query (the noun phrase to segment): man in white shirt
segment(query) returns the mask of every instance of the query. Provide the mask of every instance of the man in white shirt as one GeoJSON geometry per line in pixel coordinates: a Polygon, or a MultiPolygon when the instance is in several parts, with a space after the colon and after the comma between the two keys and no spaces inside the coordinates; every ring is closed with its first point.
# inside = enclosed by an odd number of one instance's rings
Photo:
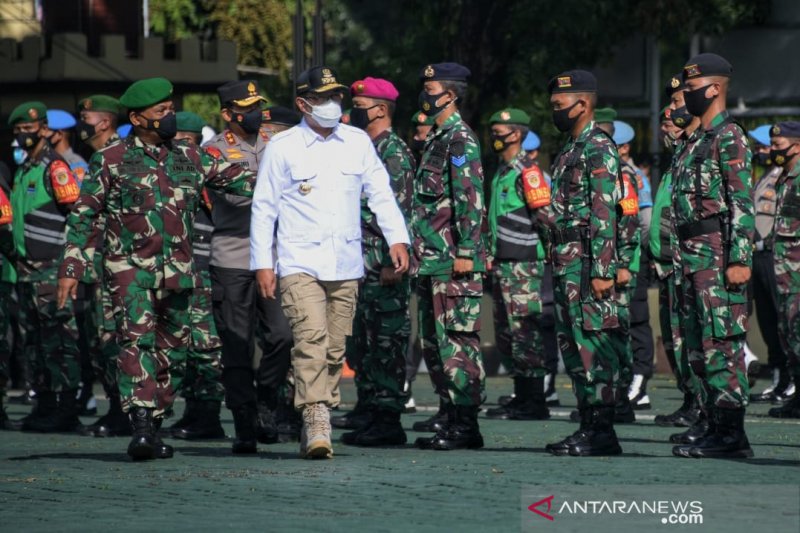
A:
{"type": "Polygon", "coordinates": [[[366,132],[340,123],[342,99],[348,88],[337,81],[335,72],[329,67],[314,67],[302,73],[296,81],[296,105],[304,116],[301,124],[273,137],[260,167],[252,207],[251,230],[251,269],[255,270],[258,289],[264,297],[275,298],[276,264],[281,280],[281,301],[295,338],[292,360],[296,383],[295,408],[303,412],[300,456],[311,458],[331,458],[332,454],[329,408],[339,404],[338,386],[342,367],[346,336],[351,333],[358,281],[364,275],[361,245],[360,200],[363,191],[390,247],[390,254],[397,273],[408,270],[408,246],[410,242],[403,216],[396,202],[387,173],[366,132]],[[274,227],[277,222],[277,257],[273,256],[274,227]]]}

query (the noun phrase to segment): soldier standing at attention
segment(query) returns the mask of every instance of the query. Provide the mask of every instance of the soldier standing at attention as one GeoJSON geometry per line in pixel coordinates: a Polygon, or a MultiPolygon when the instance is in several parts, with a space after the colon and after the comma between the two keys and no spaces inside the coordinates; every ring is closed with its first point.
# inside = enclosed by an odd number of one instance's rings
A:
{"type": "Polygon", "coordinates": [[[487,418],[518,420],[544,420],[550,417],[545,398],[545,377],[548,372],[545,360],[542,289],[545,266],[545,252],[542,235],[546,225],[536,221],[537,209],[550,205],[550,188],[533,156],[522,149],[522,143],[529,131],[530,116],[520,109],[506,108],[493,114],[490,118],[493,151],[500,157],[500,165],[493,177],[488,217],[490,233],[495,329],[498,348],[503,356],[503,363],[513,378],[515,395],[508,403],[487,411],[487,418]]]}
{"type": "Polygon", "coordinates": [[[90,161],[90,175],[84,182],[79,200],[69,217],[67,243],[59,272],[58,301],[60,308],[75,296],[78,281],[93,258],[91,253],[100,237],[104,237],[104,266],[114,307],[118,310],[118,379],[123,409],[129,413],[133,435],[127,454],[135,460],[172,457],[172,447],[161,442],[157,432],[180,387],[191,334],[190,305],[193,289],[203,285],[192,258],[192,243],[194,218],[203,187],[208,186],[243,195],[253,194],[253,175],[240,166],[213,159],[195,146],[183,141],[174,141],[177,126],[172,97],[172,84],[164,78],[152,78],[133,82],[119,101],[128,108],[134,134],[96,153],[90,161]],[[105,232],[96,223],[100,216],[105,216],[105,232]]]}
{"type": "Polygon", "coordinates": [[[744,132],[731,119],[726,109],[726,95],[733,68],[725,59],[715,54],[705,53],[692,58],[683,68],[684,98],[688,112],[701,119],[701,126],[677,159],[673,171],[673,212],[678,240],[675,256],[681,278],[682,324],[685,330],[685,348],[697,379],[707,422],[706,432],[694,442],[673,447],[673,455],[684,457],[712,457],[731,458],[752,457],[753,453],[744,430],[745,408],[750,397],[744,358],[744,345],[747,328],[747,304],[746,287],[751,275],[752,245],[754,222],[751,188],[751,153],[744,132]]]}
{"type": "Polygon", "coordinates": [[[551,238],[558,341],[567,371],[572,379],[578,402],[580,429],[564,440],[545,446],[553,455],[616,455],[622,453],[614,428],[614,412],[618,394],[619,360],[617,336],[621,335],[615,294],[617,223],[616,206],[619,200],[617,184],[619,167],[618,156],[612,140],[596,127],[593,117],[596,104],[597,83],[593,74],[582,70],[571,70],[554,77],[548,84],[555,126],[570,137],[556,159],[552,184],[552,219],[551,238]]]}
{"type": "Polygon", "coordinates": [[[419,97],[421,111],[434,118],[435,125],[427,137],[414,184],[412,229],[416,266],[419,313],[419,336],[424,357],[441,404],[434,436],[417,440],[417,447],[440,450],[484,447],[477,417],[484,395],[484,369],[479,336],[481,303],[487,256],[485,238],[486,220],[483,193],[483,174],[479,144],[474,133],[462,120],[457,104],[466,94],[469,69],[456,63],[426,65],[419,74],[424,87],[419,97]]]}

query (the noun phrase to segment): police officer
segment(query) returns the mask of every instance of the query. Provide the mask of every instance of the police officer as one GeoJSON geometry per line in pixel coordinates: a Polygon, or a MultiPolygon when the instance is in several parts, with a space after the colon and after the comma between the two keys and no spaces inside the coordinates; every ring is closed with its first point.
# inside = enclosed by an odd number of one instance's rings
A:
{"type": "Polygon", "coordinates": [[[54,150],[68,163],[79,184],[83,179],[88,169],[88,165],[84,159],[73,150],[71,145],[73,128],[77,125],[76,119],[67,111],[56,109],[48,109],[47,113],[48,123],[48,128],[50,132],[49,141],[54,150]]]}
{"type": "Polygon", "coordinates": [[[164,78],[152,78],[132,83],[119,101],[129,109],[129,118],[133,126],[133,135],[98,152],[91,160],[90,177],[84,181],[80,199],[70,216],[67,243],[59,273],[58,297],[60,306],[75,297],[78,281],[93,258],[87,253],[98,239],[105,237],[104,267],[111,277],[107,280],[118,319],[117,339],[120,345],[118,381],[124,410],[129,412],[133,435],[127,454],[135,460],[173,457],[173,448],[161,441],[157,434],[164,416],[171,409],[175,393],[180,390],[191,333],[190,306],[193,289],[203,285],[192,259],[192,244],[194,217],[203,187],[207,186],[242,195],[253,194],[253,174],[240,166],[212,159],[193,144],[174,140],[177,126],[172,97],[172,84],[164,78]],[[97,222],[104,213],[105,232],[98,229],[97,222]]]}
{"type": "Polygon", "coordinates": [[[616,260],[618,154],[607,134],[596,128],[593,116],[596,104],[597,82],[592,73],[582,70],[570,70],[556,76],[548,84],[555,126],[570,137],[556,160],[552,183],[551,256],[553,263],[558,338],[563,358],[577,396],[581,427],[574,434],[559,442],[547,445],[546,450],[555,455],[613,455],[622,453],[613,426],[619,368],[618,349],[619,323],[614,289],[617,265],[616,260]]]}
{"type": "MultiPolygon", "coordinates": [[[[254,275],[249,269],[250,251],[250,200],[212,192],[211,198],[214,229],[211,247],[210,267],[214,298],[214,316],[222,340],[223,375],[227,406],[233,413],[237,439],[233,445],[233,453],[255,453],[257,439],[265,444],[277,442],[278,436],[273,413],[277,409],[279,389],[284,383],[290,360],[292,334],[279,302],[261,297],[257,294],[254,275]],[[256,327],[264,329],[265,339],[261,367],[271,368],[271,382],[262,379],[262,386],[256,389],[253,359],[256,327]]],[[[254,80],[232,81],[218,88],[222,116],[228,127],[205,145],[208,152],[224,161],[235,162],[253,171],[257,170],[270,136],[262,127],[264,98],[254,80]]]]}
{"type": "Polygon", "coordinates": [[[684,95],[687,111],[701,120],[701,126],[677,159],[673,171],[673,212],[678,240],[675,258],[682,280],[682,323],[685,329],[685,346],[699,382],[704,412],[708,420],[706,431],[695,442],[674,447],[673,454],[683,457],[751,457],[753,453],[744,430],[745,408],[749,398],[749,388],[744,361],[744,345],[747,328],[746,285],[750,280],[754,223],[751,190],[751,153],[743,131],[731,119],[726,109],[726,95],[733,69],[729,62],[715,54],[705,53],[692,58],[683,68],[684,95]]]}
{"type": "Polygon", "coordinates": [[[550,190],[541,170],[529,153],[522,150],[522,143],[529,131],[530,115],[519,109],[507,108],[496,112],[490,118],[492,149],[499,156],[501,164],[493,177],[488,217],[491,239],[492,273],[492,290],[497,347],[504,358],[503,363],[514,380],[514,398],[505,404],[487,411],[487,418],[519,420],[542,420],[550,417],[546,403],[544,379],[547,372],[544,347],[542,292],[545,252],[540,233],[544,230],[533,215],[533,211],[550,203],[550,190]]]}
{"type": "Polygon", "coordinates": [[[464,448],[480,448],[484,445],[477,417],[484,395],[485,375],[479,337],[481,300],[483,292],[482,274],[486,269],[486,244],[484,238],[486,222],[483,194],[483,174],[479,144],[474,133],[464,122],[458,110],[458,101],[465,97],[469,69],[455,62],[425,65],[420,74],[423,89],[419,97],[421,111],[434,118],[435,124],[427,137],[414,184],[412,231],[416,261],[419,331],[423,354],[436,392],[440,398],[440,412],[428,422],[436,432],[434,437],[417,439],[418,447],[445,450],[464,448]]]}

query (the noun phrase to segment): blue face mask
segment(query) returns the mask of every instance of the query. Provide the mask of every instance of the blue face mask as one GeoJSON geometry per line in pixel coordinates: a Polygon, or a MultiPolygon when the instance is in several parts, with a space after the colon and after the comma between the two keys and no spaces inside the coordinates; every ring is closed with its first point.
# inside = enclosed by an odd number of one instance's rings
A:
{"type": "Polygon", "coordinates": [[[26,151],[20,148],[14,148],[13,153],[13,157],[16,164],[19,165],[23,164],[26,159],[27,159],[28,155],[26,151]]]}

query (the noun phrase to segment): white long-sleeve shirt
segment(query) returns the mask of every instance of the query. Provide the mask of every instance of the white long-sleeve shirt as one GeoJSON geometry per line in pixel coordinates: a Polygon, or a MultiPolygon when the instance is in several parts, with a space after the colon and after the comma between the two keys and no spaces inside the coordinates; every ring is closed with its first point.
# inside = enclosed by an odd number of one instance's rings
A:
{"type": "Polygon", "coordinates": [[[318,135],[303,120],[299,125],[272,137],[260,165],[252,204],[250,269],[276,268],[280,277],[298,273],[305,273],[324,281],[357,279],[363,276],[360,218],[360,199],[363,191],[389,245],[411,243],[405,223],[390,185],[390,179],[368,135],[362,130],[343,124],[338,125],[326,139],[318,135]],[[274,226],[277,221],[277,258],[273,257],[274,226]]]}

